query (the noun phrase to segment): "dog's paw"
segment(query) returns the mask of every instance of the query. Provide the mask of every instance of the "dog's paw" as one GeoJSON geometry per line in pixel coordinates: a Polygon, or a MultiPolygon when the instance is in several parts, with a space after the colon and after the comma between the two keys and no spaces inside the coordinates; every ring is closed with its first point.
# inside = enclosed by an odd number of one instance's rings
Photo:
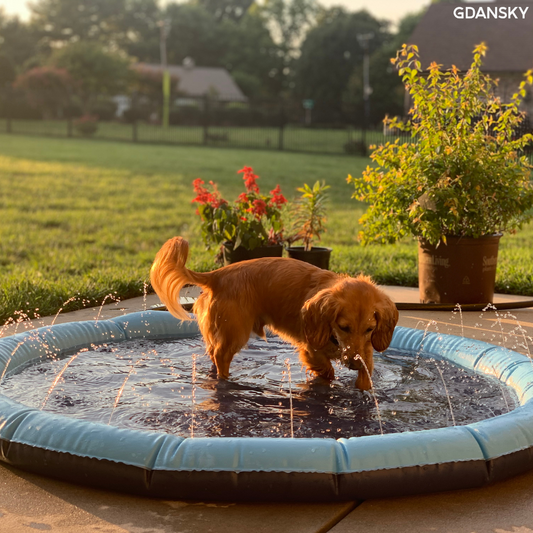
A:
{"type": "Polygon", "coordinates": [[[323,371],[318,371],[310,369],[306,372],[308,379],[306,380],[310,383],[322,384],[329,385],[335,379],[335,375],[333,367],[330,372],[329,370],[323,371]]]}

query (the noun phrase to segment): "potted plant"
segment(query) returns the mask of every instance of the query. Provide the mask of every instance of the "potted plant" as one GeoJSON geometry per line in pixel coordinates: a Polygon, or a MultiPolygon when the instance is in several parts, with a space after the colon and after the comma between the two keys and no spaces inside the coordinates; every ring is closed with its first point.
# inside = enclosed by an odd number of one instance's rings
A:
{"type": "Polygon", "coordinates": [[[426,76],[421,70],[417,47],[404,45],[393,60],[411,97],[412,105],[409,122],[384,119],[389,127],[412,132],[412,142],[400,143],[399,139],[376,148],[371,156],[375,165],[366,169],[360,178],[347,177],[355,187],[354,197],[371,204],[361,221],[363,227],[360,237],[363,242],[395,242],[408,234],[415,236],[419,243],[419,274],[420,300],[425,303],[489,303],[493,298],[499,238],[503,232],[514,232],[532,216],[533,192],[530,182],[531,165],[522,150],[533,140],[532,134],[520,134],[518,128],[523,118],[519,107],[526,94],[526,86],[533,83],[533,71],[528,71],[509,103],[502,102],[495,93],[496,82],[479,70],[487,47],[482,43],[474,49],[473,63],[466,73],[461,74],[455,66],[443,72],[436,63],[432,63],[426,76]]]}
{"type": "Polygon", "coordinates": [[[237,172],[242,173],[246,190],[231,204],[222,197],[215,183],[210,181],[210,191],[205,185],[204,181],[199,178],[193,181],[193,185],[196,196],[192,202],[198,204],[197,212],[202,222],[202,237],[208,249],[214,246],[221,246],[218,261],[228,264],[244,260],[262,257],[281,257],[283,252],[283,226],[281,214],[283,205],[287,202],[278,185],[267,195],[261,193],[257,181],[259,177],[255,175],[251,167],[245,167],[237,172]]]}
{"type": "Polygon", "coordinates": [[[326,207],[325,203],[327,198],[326,190],[330,187],[318,181],[311,187],[306,184],[296,190],[302,193],[296,203],[295,218],[293,222],[293,229],[292,236],[287,239],[289,246],[287,249],[289,257],[307,262],[321,268],[328,269],[331,252],[331,248],[312,246],[314,239],[320,240],[321,234],[326,231],[325,225],[326,221],[326,207]],[[292,243],[302,241],[303,246],[292,246],[292,243]]]}

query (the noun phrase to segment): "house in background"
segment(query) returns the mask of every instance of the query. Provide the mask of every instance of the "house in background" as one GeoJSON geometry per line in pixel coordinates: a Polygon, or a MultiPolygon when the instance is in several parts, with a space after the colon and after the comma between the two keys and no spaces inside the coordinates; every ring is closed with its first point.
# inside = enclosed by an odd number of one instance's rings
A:
{"type": "MultiPolygon", "coordinates": [[[[472,51],[476,45],[485,42],[489,48],[483,60],[482,70],[494,79],[500,79],[497,91],[503,101],[508,101],[515,92],[526,71],[533,68],[533,2],[521,1],[508,2],[501,0],[493,2],[443,3],[431,4],[409,39],[409,44],[416,44],[419,48],[421,64],[424,70],[434,61],[446,69],[454,65],[465,73],[473,61],[472,51]],[[464,9],[468,7],[476,9],[476,14],[481,6],[487,15],[487,7],[512,7],[529,8],[524,19],[517,9],[517,18],[506,19],[500,18],[456,18],[453,11],[459,7],[464,9]]],[[[530,92],[523,105],[523,110],[533,118],[533,99],[530,92]]]]}
{"type": "MultiPolygon", "coordinates": [[[[170,65],[167,68],[171,77],[178,78],[178,83],[177,90],[181,98],[188,96],[194,98],[202,97],[208,95],[229,102],[246,102],[247,99],[235,82],[227,70],[223,68],[207,67],[200,67],[196,66],[191,58],[185,58],[182,66],[170,65]]],[[[161,73],[164,68],[159,64],[139,63],[138,66],[145,70],[161,73]]]]}
{"type": "MultiPolygon", "coordinates": [[[[198,106],[205,95],[225,103],[235,102],[244,103],[249,100],[240,89],[226,69],[213,67],[196,67],[192,58],[185,58],[182,66],[168,65],[167,68],[171,77],[177,79],[177,91],[179,95],[172,103],[177,106],[198,106]]],[[[124,112],[131,108],[131,97],[124,95],[116,95],[113,100],[117,106],[116,117],[122,117],[124,112]]],[[[160,64],[138,63],[136,66],[147,72],[161,73],[164,69],[160,64]]]]}

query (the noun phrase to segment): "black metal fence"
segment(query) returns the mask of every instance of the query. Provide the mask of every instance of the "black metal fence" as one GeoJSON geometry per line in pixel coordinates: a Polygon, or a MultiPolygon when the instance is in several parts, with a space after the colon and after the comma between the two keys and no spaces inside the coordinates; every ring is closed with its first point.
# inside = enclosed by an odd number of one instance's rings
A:
{"type": "MultiPolygon", "coordinates": [[[[380,128],[366,130],[360,127],[361,117],[356,110],[345,105],[336,107],[309,101],[276,102],[268,101],[257,102],[225,100],[219,97],[181,98],[176,100],[170,110],[167,125],[162,125],[160,102],[124,97],[106,98],[97,103],[88,117],[70,103],[52,118],[43,118],[47,115],[41,110],[31,108],[18,97],[12,101],[0,100],[0,133],[100,139],[134,142],[282,150],[299,152],[362,155],[368,154],[370,146],[394,140],[399,137],[405,142],[413,141],[410,134],[380,128]]],[[[525,121],[517,135],[532,131],[529,121],[525,121]]]]}
{"type": "Polygon", "coordinates": [[[161,103],[141,98],[116,97],[103,99],[93,107],[89,116],[84,116],[80,109],[70,103],[52,115],[42,110],[33,108],[19,96],[14,95],[9,101],[0,97],[0,131],[17,134],[89,138],[136,142],[250,148],[318,153],[347,154],[367,154],[369,145],[381,143],[398,135],[385,135],[382,128],[364,131],[359,125],[361,116],[347,106],[334,107],[318,102],[231,101],[220,97],[182,98],[176,100],[170,109],[167,126],[162,126],[161,103]]]}

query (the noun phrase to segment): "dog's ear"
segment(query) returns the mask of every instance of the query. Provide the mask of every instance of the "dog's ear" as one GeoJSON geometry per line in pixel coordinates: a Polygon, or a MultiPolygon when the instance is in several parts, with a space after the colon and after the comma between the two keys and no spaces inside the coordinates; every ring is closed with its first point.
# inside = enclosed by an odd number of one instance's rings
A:
{"type": "Polygon", "coordinates": [[[306,301],[302,309],[303,325],[306,338],[309,344],[313,347],[320,348],[326,345],[329,340],[332,333],[332,324],[335,320],[338,313],[338,305],[337,300],[333,297],[331,289],[323,289],[310,299],[306,301]]]}
{"type": "Polygon", "coordinates": [[[372,334],[371,341],[374,348],[379,352],[386,350],[390,344],[393,335],[394,329],[398,321],[399,314],[395,304],[387,296],[383,295],[375,312],[375,315],[377,323],[375,330],[372,334]]]}

